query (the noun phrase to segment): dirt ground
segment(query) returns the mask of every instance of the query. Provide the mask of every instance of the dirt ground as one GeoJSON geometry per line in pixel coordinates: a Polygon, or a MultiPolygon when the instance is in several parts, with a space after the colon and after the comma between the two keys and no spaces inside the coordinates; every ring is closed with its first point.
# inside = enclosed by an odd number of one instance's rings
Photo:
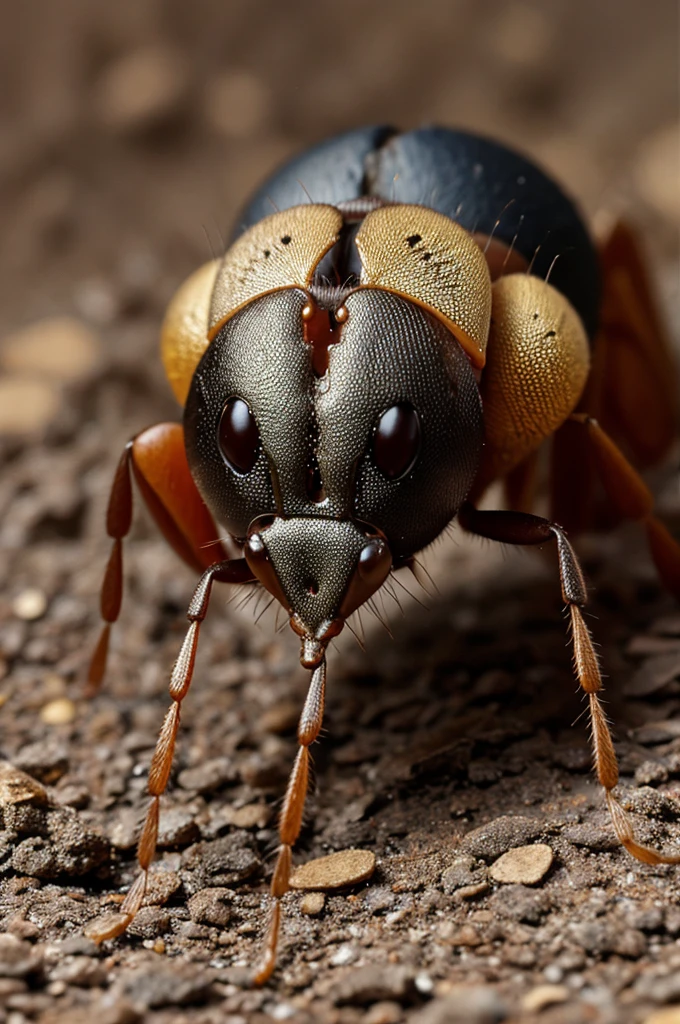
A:
{"type": "MultiPolygon", "coordinates": [[[[403,610],[387,607],[394,638],[365,616],[366,652],[345,635],[330,656],[326,735],[315,749],[316,785],[296,861],[355,846],[375,853],[371,880],[312,902],[295,892],[286,897],[279,970],[261,992],[244,985],[266,922],[277,807],[296,748],[295,728],[307,681],[291,633],[221,589],[215,592],[161,822],[160,851],[149,901],[126,936],[98,948],[82,935],[89,920],[110,909],[134,877],[134,836],[145,809],[145,781],[193,581],[140,512],[126,549],[126,598],[104,690],[91,702],[83,698],[83,673],[98,628],[98,589],[108,550],[103,517],[110,479],[125,440],[147,424],[179,417],[157,357],[158,328],[166,304],[183,277],[217,250],[246,195],[278,161],[316,139],[367,122],[455,124],[498,136],[532,153],[566,183],[593,219],[600,210],[623,212],[641,228],[673,334],[678,340],[677,9],[675,2],[605,4],[476,2],[317,5],[173,0],[92,4],[84,0],[5,5],[0,46],[0,201],[4,243],[0,249],[0,754],[9,764],[0,773],[0,1022],[52,1024],[205,1024],[282,1021],[372,1024],[526,1021],[556,1024],[680,1021],[680,879],[676,868],[638,865],[617,847],[590,766],[587,731],[571,670],[555,563],[533,552],[504,552],[453,533],[425,556],[438,588],[426,594],[404,577],[403,610]],[[488,868],[503,852],[529,844],[547,844],[553,859],[533,885],[493,880],[488,868]]],[[[677,851],[680,837],[680,610],[658,586],[636,529],[623,529],[581,543],[622,770],[621,794],[642,839],[677,851]]],[[[677,462],[651,476],[668,524],[680,531],[677,462]]]]}

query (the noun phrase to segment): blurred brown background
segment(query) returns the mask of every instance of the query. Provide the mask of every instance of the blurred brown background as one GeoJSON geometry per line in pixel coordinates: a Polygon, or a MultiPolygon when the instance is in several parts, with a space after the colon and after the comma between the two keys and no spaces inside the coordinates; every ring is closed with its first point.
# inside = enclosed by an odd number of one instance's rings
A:
{"type": "Polygon", "coordinates": [[[560,177],[590,212],[618,203],[650,229],[648,243],[658,257],[674,249],[680,215],[677,178],[678,56],[678,6],[675,0],[600,2],[477,0],[324,4],[194,0],[126,0],[110,5],[78,0],[33,0],[25,4],[5,4],[0,49],[0,205],[3,240],[0,259],[0,327],[5,331],[47,313],[70,311],[106,327],[128,300],[125,293],[150,288],[163,300],[178,280],[216,248],[248,192],[280,159],[320,138],[363,123],[388,122],[408,128],[426,122],[458,125],[496,136],[530,152],[560,177]]]}

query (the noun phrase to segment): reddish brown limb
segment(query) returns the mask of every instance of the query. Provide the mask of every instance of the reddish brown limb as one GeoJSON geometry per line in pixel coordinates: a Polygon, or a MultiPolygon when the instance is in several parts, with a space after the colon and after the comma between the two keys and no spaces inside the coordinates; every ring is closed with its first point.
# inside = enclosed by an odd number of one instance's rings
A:
{"type": "Polygon", "coordinates": [[[663,457],[676,436],[678,423],[677,373],[641,248],[634,232],[627,224],[618,221],[609,233],[600,249],[602,272],[603,293],[600,332],[595,344],[604,346],[598,404],[592,404],[587,393],[581,407],[597,417],[605,429],[640,468],[651,465],[663,457]]]}
{"type": "Polygon", "coordinates": [[[170,545],[189,566],[200,573],[218,560],[241,555],[238,549],[229,539],[220,541],[217,529],[193,481],[186,458],[182,426],[178,424],[162,423],[147,429],[126,445],[114,478],[106,518],[107,533],[114,540],[101,591],[101,613],[104,625],[90,663],[88,678],[88,692],[91,696],[100,686],[105,672],[111,625],[117,621],[121,608],[123,584],[122,542],[130,530],[133,506],[131,474],[132,470],[144,501],[170,545]]]}
{"type": "Polygon", "coordinates": [[[113,539],[112,549],[103,579],[100,597],[101,616],[104,624],[91,660],[88,673],[88,694],[91,695],[97,691],[104,676],[107,659],[111,626],[118,619],[122,601],[123,570],[122,561],[122,541],[129,531],[132,518],[132,491],[130,469],[133,442],[127,442],[115,474],[110,494],[106,517],[106,527],[108,535],[113,539]]]}
{"type": "Polygon", "coordinates": [[[648,864],[680,864],[680,855],[665,855],[635,841],[631,822],[613,792],[618,782],[618,766],[610,730],[599,697],[603,685],[597,656],[581,610],[588,600],[584,578],[574,551],[561,528],[548,520],[522,513],[498,511],[479,511],[467,502],[460,511],[459,518],[464,529],[477,535],[508,544],[540,544],[553,538],[557,544],[562,595],[569,609],[575,671],[582,689],[588,693],[595,769],[599,782],[603,786],[612,821],[618,840],[633,857],[648,864]]]}
{"type": "Polygon", "coordinates": [[[136,853],[141,872],[127,894],[119,913],[96,920],[87,928],[87,935],[95,941],[100,942],[120,935],[132,921],[142,905],[147,888],[149,869],[155,856],[160,814],[160,797],[166,789],[172,766],[175,744],[180,722],[180,705],[188,692],[192,679],[200,627],[207,613],[213,581],[240,583],[250,579],[250,572],[244,559],[218,562],[206,570],[199,581],[188,609],[189,629],[173,669],[169,687],[172,703],[166,715],[157,743],[150,767],[148,789],[151,799],[136,853]]]}
{"type": "Polygon", "coordinates": [[[651,492],[638,473],[595,419],[583,414],[575,414],[572,418],[574,428],[580,430],[592,456],[595,468],[609,500],[622,518],[640,522],[646,531],[650,551],[661,581],[668,590],[680,599],[680,546],[665,526],[654,514],[654,500],[651,492]]]}
{"type": "MultiPolygon", "coordinates": [[[[641,250],[634,233],[625,223],[619,222],[610,231],[600,247],[602,279],[602,301],[599,331],[593,342],[591,370],[578,410],[595,418],[635,467],[644,468],[658,462],[665,456],[678,433],[678,398],[677,371],[641,250]]],[[[584,434],[568,420],[554,435],[551,463],[551,516],[573,534],[612,523],[611,514],[598,504],[595,468],[588,456],[589,446],[584,434]]]]}
{"type": "Polygon", "coordinates": [[[307,696],[298,727],[298,740],[300,745],[290,777],[279,821],[279,832],[280,844],[271,884],[270,892],[274,901],[272,913],[263,948],[253,981],[258,986],[266,983],[275,968],[277,947],[281,918],[281,899],[289,889],[292,855],[292,848],[298,837],[301,828],[309,778],[309,747],[317,738],[321,729],[325,701],[326,663],[324,657],[313,672],[307,696]]]}

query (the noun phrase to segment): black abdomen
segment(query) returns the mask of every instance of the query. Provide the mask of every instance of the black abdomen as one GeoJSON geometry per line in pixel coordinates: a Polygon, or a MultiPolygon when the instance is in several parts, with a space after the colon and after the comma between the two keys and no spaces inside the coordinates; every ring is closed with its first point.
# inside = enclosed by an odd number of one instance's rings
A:
{"type": "Polygon", "coordinates": [[[389,126],[363,128],[328,140],[293,159],[263,184],[242,214],[236,235],[276,209],[283,209],[309,201],[334,204],[369,194],[397,202],[423,204],[454,219],[469,230],[489,234],[511,245],[532,264],[532,273],[545,278],[554,262],[549,281],[567,297],[579,313],[591,337],[597,326],[599,301],[599,277],[597,253],[575,205],[552,179],[525,157],[494,141],[461,131],[434,127],[400,134],[389,126]]]}

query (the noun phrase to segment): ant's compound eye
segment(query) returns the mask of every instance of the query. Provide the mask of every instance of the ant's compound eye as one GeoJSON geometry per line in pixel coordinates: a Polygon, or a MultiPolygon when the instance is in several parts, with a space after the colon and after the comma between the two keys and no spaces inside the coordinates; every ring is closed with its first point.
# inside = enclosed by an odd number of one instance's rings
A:
{"type": "Polygon", "coordinates": [[[223,409],[218,428],[218,443],[223,456],[231,469],[239,475],[247,475],[253,469],[260,450],[260,437],[254,417],[247,403],[237,396],[233,396],[226,403],[223,409]]]}
{"type": "Polygon", "coordinates": [[[387,409],[380,417],[375,428],[373,438],[373,459],[376,467],[388,480],[397,480],[405,476],[413,467],[419,455],[421,444],[421,429],[419,415],[410,403],[402,402],[387,409]]]}

